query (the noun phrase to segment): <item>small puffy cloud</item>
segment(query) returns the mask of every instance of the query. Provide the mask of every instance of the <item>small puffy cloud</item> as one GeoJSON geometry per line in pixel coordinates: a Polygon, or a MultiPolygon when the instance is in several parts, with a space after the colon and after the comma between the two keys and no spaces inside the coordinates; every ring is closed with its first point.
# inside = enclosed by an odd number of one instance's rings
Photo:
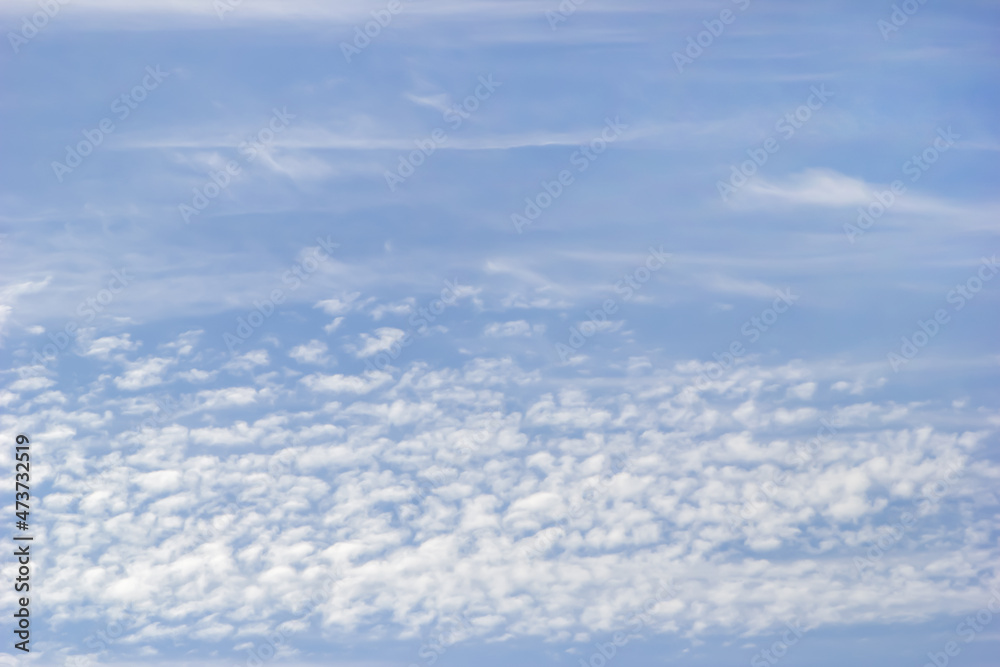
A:
{"type": "Polygon", "coordinates": [[[456,278],[454,281],[445,281],[446,287],[442,290],[441,299],[450,299],[453,297],[457,300],[467,297],[473,297],[473,304],[482,305],[477,297],[482,292],[482,288],[478,288],[460,284],[456,278]]]}
{"type": "MultiPolygon", "coordinates": [[[[700,274],[693,277],[703,289],[716,293],[740,295],[761,298],[773,298],[776,292],[776,288],[760,281],[737,277],[733,277],[718,273],[700,274]]],[[[730,308],[718,308],[722,310],[729,310],[730,308]]]]}
{"type": "Polygon", "coordinates": [[[380,320],[386,314],[390,314],[400,316],[406,315],[414,311],[414,298],[408,298],[401,302],[393,304],[383,304],[373,307],[369,313],[374,320],[380,320]]]}
{"type": "Polygon", "coordinates": [[[375,330],[375,336],[368,334],[361,334],[362,344],[360,348],[356,348],[355,353],[358,358],[365,358],[389,350],[404,338],[405,332],[399,329],[390,327],[383,327],[375,330]]]}
{"type": "Polygon", "coordinates": [[[171,470],[162,470],[138,475],[135,480],[137,485],[141,487],[146,492],[154,494],[160,494],[179,489],[182,477],[179,471],[171,470]]]}
{"type": "Polygon", "coordinates": [[[219,371],[207,371],[196,369],[193,369],[176,374],[178,378],[185,380],[191,383],[202,383],[212,381],[217,375],[219,371]]]}
{"type": "Polygon", "coordinates": [[[654,368],[653,364],[647,356],[637,356],[635,357],[629,357],[627,368],[630,374],[635,374],[651,370],[654,368]]]}
{"type": "Polygon", "coordinates": [[[571,308],[574,304],[568,300],[563,298],[552,298],[548,296],[532,296],[528,297],[519,293],[513,293],[506,296],[501,299],[501,304],[504,308],[561,310],[571,308]]]}
{"type": "Polygon", "coordinates": [[[302,378],[301,382],[311,390],[316,391],[339,392],[361,394],[367,393],[390,381],[392,376],[388,373],[381,371],[367,372],[362,376],[353,376],[340,374],[330,375],[313,374],[302,378]]]}
{"type": "Polygon", "coordinates": [[[113,336],[103,337],[83,344],[84,348],[82,354],[85,356],[93,356],[103,359],[108,359],[111,354],[116,351],[135,351],[141,344],[137,341],[132,341],[127,333],[120,336],[113,336]]]}
{"type": "Polygon", "coordinates": [[[43,281],[36,282],[28,281],[10,285],[0,288],[0,333],[2,333],[4,327],[13,309],[13,305],[20,296],[40,291],[46,287],[52,279],[48,277],[43,281]]]}
{"type": "Polygon", "coordinates": [[[532,328],[526,320],[518,320],[501,323],[493,323],[487,326],[484,330],[483,335],[487,337],[499,338],[502,337],[511,337],[530,336],[532,332],[532,328]]]}
{"type": "Polygon", "coordinates": [[[256,442],[265,435],[266,430],[257,424],[250,425],[242,421],[237,421],[230,427],[207,427],[190,430],[191,441],[199,444],[215,446],[225,446],[246,445],[256,442]]]}
{"type": "Polygon", "coordinates": [[[789,410],[785,408],[779,408],[774,411],[773,418],[776,423],[784,425],[800,423],[818,420],[819,414],[815,408],[808,407],[804,407],[793,410],[789,410]]]}
{"type": "Polygon", "coordinates": [[[251,371],[258,366],[266,366],[270,363],[270,359],[266,350],[261,349],[250,351],[232,359],[223,366],[226,370],[235,371],[251,371]]]}
{"type": "Polygon", "coordinates": [[[780,200],[792,204],[801,204],[834,207],[844,207],[867,204],[871,201],[874,187],[862,181],[828,169],[808,169],[801,173],[794,175],[784,183],[772,183],[764,181],[756,182],[747,186],[747,192],[760,197],[780,200]]]}
{"type": "Polygon", "coordinates": [[[562,365],[574,366],[578,366],[583,364],[590,360],[589,355],[580,353],[578,354],[574,354],[560,355],[562,365]]]}
{"type": "Polygon", "coordinates": [[[308,344],[300,345],[292,349],[289,353],[290,357],[301,363],[316,364],[325,364],[329,362],[330,358],[326,353],[328,349],[327,345],[321,341],[317,340],[312,340],[308,344]]]}
{"type": "Polygon", "coordinates": [[[62,404],[66,403],[66,397],[62,392],[56,391],[49,391],[37,396],[33,401],[36,404],[56,404],[54,403],[62,404]]]}
{"type": "Polygon", "coordinates": [[[818,384],[814,382],[806,382],[789,388],[785,394],[790,397],[802,400],[810,400],[814,394],[818,384]]]}
{"type": "Polygon", "coordinates": [[[332,298],[318,302],[314,307],[322,309],[326,313],[334,316],[341,315],[353,309],[354,303],[360,295],[359,291],[346,295],[341,298],[332,298]]]}
{"type": "Polygon", "coordinates": [[[37,377],[24,378],[13,383],[9,387],[12,391],[19,392],[25,392],[36,391],[55,385],[54,381],[45,377],[39,376],[37,377]]]}
{"type": "Polygon", "coordinates": [[[585,337],[597,332],[605,333],[617,331],[625,324],[625,320],[586,320],[576,324],[577,328],[585,337]]]}
{"type": "Polygon", "coordinates": [[[231,387],[215,390],[209,390],[198,392],[197,396],[199,400],[201,409],[216,409],[234,406],[242,406],[252,404],[256,402],[258,395],[257,390],[252,387],[231,387]]]}
{"type": "Polygon", "coordinates": [[[173,342],[162,345],[162,349],[171,349],[176,350],[178,356],[186,356],[192,353],[199,337],[205,332],[202,330],[192,330],[183,333],[173,342]]]}
{"type": "Polygon", "coordinates": [[[135,390],[157,385],[163,382],[163,372],[175,362],[170,359],[152,357],[127,364],[125,375],[114,379],[114,383],[119,389],[128,390],[135,390]]]}
{"type": "Polygon", "coordinates": [[[831,387],[832,391],[844,392],[848,392],[852,395],[860,395],[869,389],[882,387],[886,382],[886,378],[882,377],[873,380],[868,380],[864,378],[857,379],[852,382],[848,382],[842,380],[834,383],[831,387]]]}

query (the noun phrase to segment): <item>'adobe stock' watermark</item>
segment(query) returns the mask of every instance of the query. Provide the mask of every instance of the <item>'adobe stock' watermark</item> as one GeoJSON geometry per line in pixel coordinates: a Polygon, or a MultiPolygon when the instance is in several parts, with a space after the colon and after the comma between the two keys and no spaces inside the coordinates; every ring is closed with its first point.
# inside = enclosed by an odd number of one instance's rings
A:
{"type": "MultiPolygon", "coordinates": [[[[139,628],[141,617],[135,611],[127,610],[122,615],[106,623],[103,629],[99,629],[87,636],[84,641],[84,645],[98,654],[106,652],[117,642],[123,639],[129,631],[139,628]]],[[[66,667],[90,667],[99,664],[88,656],[69,656],[66,661],[66,667]]]]}
{"type": "Polygon", "coordinates": [[[21,28],[18,33],[8,32],[7,37],[14,53],[18,54],[22,46],[39,34],[60,11],[63,5],[69,4],[69,0],[37,0],[41,11],[36,12],[29,17],[25,15],[22,19],[21,28]]]}
{"type": "MultiPolygon", "coordinates": [[[[917,516],[908,511],[901,513],[899,524],[883,526],[881,533],[875,540],[869,540],[870,546],[865,553],[866,558],[855,557],[854,562],[857,573],[863,578],[868,574],[888,551],[901,541],[906,531],[916,523],[917,516]]],[[[955,482],[955,477],[964,470],[962,464],[954,464],[948,469],[943,477],[928,485],[924,485],[917,510],[917,515],[926,515],[930,510],[932,504],[942,498],[948,490],[955,482]]]]}
{"type": "Polygon", "coordinates": [[[553,525],[541,530],[531,538],[531,544],[519,552],[522,557],[529,558],[541,556],[553,546],[558,538],[567,534],[571,521],[580,518],[588,506],[593,506],[601,498],[606,498],[612,481],[618,474],[631,472],[631,463],[625,455],[611,455],[610,460],[610,472],[606,474],[602,472],[595,484],[589,484],[580,495],[580,500],[572,504],[567,514],[563,516],[553,525]]]}
{"type": "MultiPolygon", "coordinates": [[[[398,165],[395,171],[386,170],[383,174],[389,189],[392,193],[411,176],[442,145],[448,140],[447,132],[441,127],[433,129],[427,139],[414,141],[417,149],[398,157],[398,165]]],[[[479,84],[470,95],[465,98],[462,103],[451,107],[443,112],[443,119],[448,122],[452,129],[456,130],[480,107],[480,103],[488,100],[502,83],[493,80],[493,74],[478,77],[479,84]]]]}
{"type": "Polygon", "coordinates": [[[400,335],[391,337],[388,347],[369,356],[365,361],[366,369],[370,372],[385,369],[402,354],[402,350],[412,344],[415,332],[421,332],[427,329],[444,312],[446,308],[458,304],[458,299],[475,291],[471,288],[466,286],[460,286],[457,277],[454,281],[444,280],[445,287],[441,290],[439,297],[425,307],[421,307],[409,317],[410,330],[405,332],[397,329],[389,332],[400,335]]]}
{"type": "MultiPolygon", "coordinates": [[[[744,322],[740,329],[741,333],[748,338],[750,343],[754,343],[778,321],[779,317],[790,309],[800,297],[793,295],[789,287],[782,291],[776,290],[777,297],[772,301],[772,306],[761,311],[759,315],[750,318],[744,322]]],[[[707,368],[700,373],[697,389],[703,389],[713,381],[718,380],[729,370],[734,367],[736,359],[747,353],[741,340],[737,339],[731,342],[726,351],[721,354],[717,352],[713,353],[714,362],[710,362],[707,368]]]]}
{"type": "MultiPolygon", "coordinates": [[[[99,121],[96,128],[82,130],[84,139],[73,146],[67,145],[64,162],[53,161],[51,165],[57,180],[61,183],[65,176],[81,165],[84,159],[95,151],[97,146],[101,145],[107,136],[114,132],[116,128],[114,121],[108,116],[99,121]]],[[[115,113],[119,122],[124,121],[147,97],[150,92],[156,89],[169,74],[160,70],[159,65],[146,67],[146,74],[138,85],[134,86],[131,90],[115,98],[110,105],[110,111],[115,113]]]]}
{"type": "MultiPolygon", "coordinates": [[[[190,204],[180,204],[178,208],[184,222],[190,224],[192,216],[199,214],[232,183],[232,179],[242,173],[242,166],[235,160],[231,160],[226,163],[225,168],[210,174],[209,180],[201,186],[193,188],[194,195],[190,204]]],[[[296,116],[287,112],[287,107],[280,111],[276,107],[267,125],[238,145],[237,150],[247,163],[252,162],[273,142],[277,134],[282,132],[296,116]]]]}
{"type": "MultiPolygon", "coordinates": [[[[549,182],[541,181],[541,190],[533,197],[526,197],[523,215],[514,212],[510,217],[516,231],[520,234],[526,226],[530,225],[539,218],[542,212],[553,204],[575,180],[570,170],[566,169],[559,172],[556,178],[549,182]]],[[[629,125],[621,122],[617,116],[613,120],[607,117],[604,130],[586,146],[582,146],[570,156],[570,162],[580,174],[587,170],[609,146],[620,138],[629,125]]]]}
{"type": "MultiPolygon", "coordinates": [[[[735,531],[775,501],[781,488],[788,480],[789,474],[779,467],[771,467],[770,479],[749,486],[744,489],[744,500],[737,512],[730,516],[729,527],[735,531]]],[[[815,459],[823,445],[829,442],[846,424],[838,416],[830,420],[823,418],[819,420],[820,426],[816,432],[816,436],[811,439],[802,447],[796,447],[789,455],[785,462],[789,466],[795,468],[811,463],[814,469],[816,465],[815,459]]]]}
{"type": "Polygon", "coordinates": [[[339,45],[347,63],[350,63],[353,57],[359,54],[371,44],[373,39],[377,38],[381,33],[383,29],[388,27],[392,22],[394,17],[402,11],[403,7],[401,0],[389,0],[385,8],[381,10],[373,10],[371,13],[373,20],[367,22],[362,26],[356,26],[354,30],[354,38],[352,43],[343,42],[339,45]]]}
{"type": "MultiPolygon", "coordinates": [[[[31,362],[37,366],[44,367],[47,361],[57,358],[59,354],[65,350],[76,337],[80,335],[81,323],[88,324],[94,321],[134,279],[129,274],[126,268],[111,271],[111,278],[105,283],[105,287],[92,296],[86,298],[79,302],[75,311],[80,320],[72,319],[65,324],[61,331],[57,330],[47,334],[52,342],[43,346],[40,352],[34,349],[31,362]]],[[[21,378],[25,379],[26,368],[21,368],[21,378]]]]}
{"type": "MultiPolygon", "coordinates": [[[[253,300],[254,309],[248,312],[245,318],[241,316],[236,318],[237,324],[233,333],[227,332],[223,333],[223,340],[230,352],[235,353],[237,346],[248,340],[276,311],[278,306],[286,300],[286,292],[281,288],[275,288],[263,300],[253,300]]],[[[329,234],[325,239],[317,236],[318,247],[311,248],[312,255],[304,253],[301,259],[295,262],[291,268],[282,274],[282,283],[288,286],[289,291],[295,291],[300,287],[319,269],[320,265],[330,259],[331,251],[340,245],[331,241],[329,234]]]]}
{"type": "Polygon", "coordinates": [[[242,5],[244,0],[215,0],[213,6],[219,19],[224,20],[226,15],[242,5]]]}
{"type": "Polygon", "coordinates": [[[676,590],[672,582],[669,581],[665,584],[659,581],[659,586],[655,594],[642,603],[641,607],[642,611],[634,611],[628,621],[628,632],[622,631],[614,632],[609,643],[595,643],[596,650],[585,661],[583,658],[579,659],[580,667],[606,667],[616,656],[619,649],[625,647],[633,637],[637,635],[650,620],[646,617],[660,604],[676,597],[676,590]]]}
{"type": "MultiPolygon", "coordinates": [[[[619,306],[617,298],[609,298],[602,303],[601,307],[592,311],[586,311],[587,319],[569,328],[570,334],[566,344],[557,342],[555,347],[563,364],[571,360],[573,352],[581,349],[590,337],[611,326],[610,316],[618,312],[619,306]]],[[[614,286],[616,294],[622,295],[623,301],[627,302],[651,279],[652,274],[664,267],[672,254],[664,253],[662,244],[659,249],[651,247],[645,262],[630,273],[626,273],[614,286]]]]}
{"type": "MultiPolygon", "coordinates": [[[[749,148],[746,152],[750,159],[743,162],[738,166],[731,164],[731,174],[728,183],[717,180],[717,189],[723,202],[727,202],[729,197],[745,185],[754,174],[767,163],[771,155],[776,154],[781,148],[779,140],[772,135],[764,141],[761,148],[749,148]]],[[[792,138],[812,117],[814,112],[819,111],[833,94],[827,90],[825,84],[820,84],[818,89],[815,85],[810,88],[810,94],[804,103],[791,112],[784,114],[775,124],[775,131],[779,132],[786,141],[792,138]]]]}
{"type": "MultiPolygon", "coordinates": [[[[940,308],[926,321],[918,319],[917,328],[910,336],[902,336],[900,350],[888,353],[887,358],[892,370],[897,373],[903,365],[915,358],[920,349],[924,348],[940,331],[942,327],[950,322],[951,318],[946,309],[940,308]]],[[[983,289],[985,284],[1000,272],[1000,265],[995,254],[990,258],[982,258],[979,269],[963,283],[956,284],[946,295],[946,302],[953,305],[953,312],[959,312],[983,289]]]]}
{"type": "Polygon", "coordinates": [[[788,652],[790,648],[798,643],[805,633],[797,621],[792,621],[785,624],[786,630],[781,639],[773,642],[771,646],[760,651],[751,658],[750,663],[751,667],[768,667],[777,664],[788,652]]]}
{"type": "MultiPolygon", "coordinates": [[[[718,19],[704,20],[703,24],[706,29],[693,36],[689,36],[684,53],[674,52],[673,59],[679,73],[683,73],[684,67],[692,64],[714,43],[716,38],[724,33],[727,26],[735,22],[737,16],[731,9],[725,9],[720,12],[718,19]]],[[[739,10],[744,11],[749,7],[751,0],[732,0],[733,4],[738,4],[739,10]]]]}
{"type": "Polygon", "coordinates": [[[586,2],[586,0],[562,0],[555,11],[552,10],[546,11],[545,16],[552,31],[556,30],[559,24],[566,22],[570,16],[576,12],[578,8],[586,2]]]}
{"type": "Polygon", "coordinates": [[[885,41],[888,41],[890,33],[897,32],[909,21],[909,18],[917,13],[922,5],[926,4],[927,0],[904,0],[901,5],[893,4],[891,13],[888,21],[881,19],[876,23],[885,41]]]}
{"type": "MultiPolygon", "coordinates": [[[[252,646],[246,649],[247,655],[246,661],[242,665],[237,664],[232,667],[260,667],[266,662],[276,657],[281,648],[291,639],[285,633],[291,633],[287,628],[283,633],[279,625],[267,634],[264,642],[252,646]]],[[[335,571],[332,576],[328,576],[324,581],[311,585],[309,594],[302,608],[294,612],[297,619],[303,621],[319,610],[321,606],[332,598],[334,588],[343,575],[341,571],[335,571]]]]}
{"type": "MultiPolygon", "coordinates": [[[[848,223],[844,225],[844,230],[849,242],[854,244],[856,238],[861,236],[869,229],[891,208],[906,191],[906,185],[898,179],[890,183],[890,190],[876,192],[868,207],[859,207],[856,225],[848,223]]],[[[938,129],[938,137],[920,153],[913,156],[902,165],[903,174],[910,176],[910,181],[915,183],[937,162],[941,155],[955,145],[955,141],[961,137],[948,126],[948,130],[938,129]]]]}
{"type": "MultiPolygon", "coordinates": [[[[974,616],[970,614],[956,626],[955,633],[963,639],[964,643],[968,644],[975,640],[976,636],[985,631],[996,615],[1000,615],[1000,587],[994,587],[991,591],[991,596],[985,606],[978,610],[974,616]]],[[[943,652],[933,653],[927,652],[929,660],[923,667],[946,667],[950,662],[950,658],[958,656],[962,648],[954,641],[948,641],[943,648],[943,652]]]]}

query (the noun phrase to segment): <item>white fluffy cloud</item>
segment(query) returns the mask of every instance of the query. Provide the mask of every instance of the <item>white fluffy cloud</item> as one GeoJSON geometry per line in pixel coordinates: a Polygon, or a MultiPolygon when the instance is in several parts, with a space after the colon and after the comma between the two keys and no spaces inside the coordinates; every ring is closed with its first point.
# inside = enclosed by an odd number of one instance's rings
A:
{"type": "Polygon", "coordinates": [[[11,390],[17,392],[26,392],[37,391],[41,389],[47,388],[55,385],[55,381],[49,378],[38,376],[33,377],[28,377],[17,380],[10,385],[11,390]]]}
{"type": "Polygon", "coordinates": [[[493,323],[487,326],[484,330],[483,335],[487,337],[511,337],[530,336],[532,331],[530,324],[527,321],[521,320],[499,323],[493,323]]]}
{"type": "Polygon", "coordinates": [[[0,288],[0,335],[2,335],[7,322],[11,315],[14,305],[21,296],[37,292],[42,290],[51,282],[51,278],[47,278],[43,281],[34,282],[30,281],[10,284],[0,288]]]}
{"type": "Polygon", "coordinates": [[[136,390],[162,384],[164,371],[175,362],[171,359],[156,357],[151,357],[126,364],[125,374],[114,379],[115,384],[119,389],[128,390],[136,390]]]}
{"type": "Polygon", "coordinates": [[[259,366],[266,366],[270,364],[270,358],[266,350],[254,350],[232,358],[222,367],[231,371],[252,371],[259,366]]]}
{"type": "Polygon", "coordinates": [[[138,341],[132,341],[129,334],[124,334],[119,336],[111,336],[99,338],[95,340],[85,342],[83,353],[86,356],[96,356],[106,360],[109,355],[119,350],[124,352],[137,350],[139,346],[138,341]]]}
{"type": "Polygon", "coordinates": [[[308,364],[324,364],[328,362],[329,358],[327,354],[328,348],[326,344],[321,341],[313,340],[306,344],[297,346],[288,353],[290,357],[301,363],[308,364]]]}
{"type": "Polygon", "coordinates": [[[312,391],[323,392],[340,392],[360,394],[365,394],[388,382],[391,378],[390,374],[383,372],[375,371],[367,373],[363,376],[352,376],[340,374],[330,375],[315,374],[304,377],[301,382],[312,391]]]}
{"type": "MultiPolygon", "coordinates": [[[[644,602],[661,582],[673,581],[675,595],[654,607],[646,632],[696,636],[715,631],[755,633],[793,616],[809,627],[868,621],[907,621],[977,608],[997,550],[951,519],[960,513],[979,526],[998,503],[992,484],[1000,468],[978,455],[998,421],[982,410],[967,409],[958,427],[952,405],[923,409],[925,428],[888,427],[900,406],[872,401],[808,404],[830,380],[796,365],[772,368],[742,366],[729,377],[697,389],[698,363],[648,374],[641,386],[551,385],[506,359],[481,359],[448,371],[415,364],[405,371],[289,377],[286,384],[199,391],[190,402],[202,417],[184,424],[180,413],[139,434],[89,411],[65,412],[61,406],[42,408],[19,427],[45,429],[59,449],[43,443],[38,454],[51,462],[53,489],[41,518],[55,554],[87,542],[71,559],[47,560],[41,592],[58,619],[77,618],[89,605],[142,607],[144,637],[181,637],[211,624],[213,639],[240,643],[240,625],[274,623],[326,580],[334,587],[315,607],[329,638],[412,635],[457,612],[469,614],[471,635],[572,639],[617,630],[615,619],[644,602]],[[865,551],[906,510],[917,518],[896,547],[868,563],[865,551]],[[126,540],[97,540],[112,526],[146,525],[126,540]],[[256,419],[225,419],[221,412],[254,405],[256,419]],[[297,383],[314,392],[311,407],[291,400],[297,383]],[[90,442],[109,442],[112,449],[84,454],[90,442]],[[115,450],[128,442],[136,448],[125,459],[115,450]],[[918,552],[903,547],[936,536],[918,552]]],[[[137,390],[166,367],[164,359],[140,359],[125,375],[137,390]]]]}
{"type": "Polygon", "coordinates": [[[333,298],[321,301],[316,304],[316,307],[321,309],[326,313],[330,315],[341,315],[348,312],[353,309],[356,301],[361,293],[352,293],[339,298],[333,298]]]}
{"type": "Polygon", "coordinates": [[[398,344],[405,337],[406,333],[402,330],[390,327],[382,327],[375,330],[375,336],[365,333],[361,335],[361,345],[355,349],[355,353],[358,358],[366,358],[382,352],[388,351],[398,344]]]}

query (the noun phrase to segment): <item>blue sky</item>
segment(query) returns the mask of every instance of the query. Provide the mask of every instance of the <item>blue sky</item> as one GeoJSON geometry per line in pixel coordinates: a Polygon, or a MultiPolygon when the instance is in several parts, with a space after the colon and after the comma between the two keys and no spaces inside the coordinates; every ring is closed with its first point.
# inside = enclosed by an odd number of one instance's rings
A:
{"type": "Polygon", "coordinates": [[[1000,646],[998,540],[998,167],[996,3],[720,0],[715,2],[410,0],[396,2],[68,0],[65,4],[8,0],[2,4],[0,176],[0,434],[32,437],[34,562],[32,653],[0,646],[0,664],[51,665],[503,665],[769,665],[827,667],[849,664],[994,666],[1000,646]]]}

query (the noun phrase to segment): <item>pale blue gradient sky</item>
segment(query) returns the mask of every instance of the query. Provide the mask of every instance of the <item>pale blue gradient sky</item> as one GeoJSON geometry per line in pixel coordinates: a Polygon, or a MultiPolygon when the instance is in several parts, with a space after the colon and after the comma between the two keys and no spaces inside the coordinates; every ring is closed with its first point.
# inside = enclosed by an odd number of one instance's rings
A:
{"type": "Polygon", "coordinates": [[[988,603],[997,576],[998,280],[984,262],[998,253],[997,3],[929,1],[885,40],[878,21],[892,19],[891,2],[586,2],[552,29],[557,2],[410,0],[349,63],[340,46],[387,4],[245,1],[221,18],[208,0],[165,3],[73,0],[30,39],[10,41],[39,4],[4,2],[0,152],[0,434],[29,433],[36,444],[39,546],[34,665],[142,664],[241,665],[279,628],[278,665],[578,665],[614,635],[667,577],[676,585],[608,665],[747,665],[796,621],[807,631],[779,664],[823,667],[857,662],[919,667],[954,638],[964,667],[991,667],[1000,636],[997,619],[965,643],[955,626],[988,603]],[[726,9],[734,20],[680,73],[673,57],[726,9]],[[855,561],[908,510],[919,517],[868,569],[855,561]],[[862,236],[844,232],[897,179],[906,188],[862,236]],[[766,146],[766,161],[724,202],[717,184],[766,146]],[[430,139],[437,146],[393,191],[384,175],[430,139]],[[789,458],[815,436],[823,418],[840,425],[806,464],[789,458]],[[546,190],[559,193],[520,233],[511,219],[546,190]],[[894,368],[889,357],[922,329],[935,331],[912,359],[894,368]],[[123,637],[99,650],[92,637],[120,617],[134,619],[123,637]],[[340,583],[320,605],[303,609],[303,596],[334,575],[340,583]],[[66,174],[67,147],[98,138],[99,145],[66,174]],[[429,648],[459,612],[473,620],[439,649],[429,648]],[[599,154],[584,152],[610,121],[624,128],[599,154]],[[961,470],[932,504],[920,500],[952,465],[961,470]],[[755,489],[778,470],[789,476],[757,507],[755,489]],[[211,195],[198,215],[183,214],[197,192],[211,195]],[[912,160],[925,152],[935,162],[916,172],[912,160]],[[651,248],[671,257],[647,264],[651,248]]]}

